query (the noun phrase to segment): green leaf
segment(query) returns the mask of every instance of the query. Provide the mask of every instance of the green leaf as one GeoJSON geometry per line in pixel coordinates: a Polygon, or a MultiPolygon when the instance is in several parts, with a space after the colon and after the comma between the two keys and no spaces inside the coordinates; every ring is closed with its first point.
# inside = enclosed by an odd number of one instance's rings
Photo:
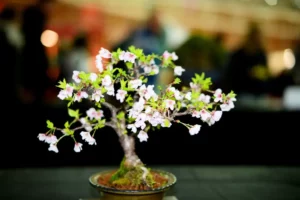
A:
{"type": "Polygon", "coordinates": [[[165,118],[164,123],[165,127],[169,127],[170,125],[170,121],[166,119],[165,118]]]}
{"type": "Polygon", "coordinates": [[[133,69],[133,63],[129,62],[126,62],[126,65],[128,69],[133,69]]]}
{"type": "Polygon", "coordinates": [[[64,126],[67,130],[70,126],[68,121],[66,121],[64,125],[64,126]]]}
{"type": "Polygon", "coordinates": [[[67,105],[67,107],[70,107],[73,103],[72,99],[67,105]]]}
{"type": "Polygon", "coordinates": [[[148,78],[144,78],[142,81],[143,83],[147,83],[148,82],[148,78]]]}
{"type": "Polygon", "coordinates": [[[211,85],[212,85],[211,78],[205,78],[205,73],[200,74],[202,75],[197,74],[196,73],[194,78],[192,78],[193,83],[194,83],[200,86],[200,88],[204,90],[208,90],[211,85]]]}
{"type": "Polygon", "coordinates": [[[181,106],[182,106],[180,101],[177,101],[177,106],[178,112],[181,108],[181,106]]]}
{"type": "Polygon", "coordinates": [[[49,120],[46,121],[47,124],[47,128],[52,129],[54,129],[54,124],[49,120]]]}
{"type": "Polygon", "coordinates": [[[124,112],[120,112],[117,114],[117,118],[120,120],[125,118],[125,113],[124,112]]]}
{"type": "Polygon", "coordinates": [[[57,87],[62,89],[66,89],[66,86],[67,84],[65,79],[62,80],[64,81],[59,81],[59,85],[58,83],[57,87]]]}
{"type": "Polygon", "coordinates": [[[121,79],[120,82],[121,86],[121,90],[126,90],[126,87],[127,81],[126,81],[123,79],[121,79]]]}
{"type": "Polygon", "coordinates": [[[74,134],[74,130],[71,130],[67,128],[65,130],[64,128],[64,133],[67,135],[73,135],[74,134]]]}
{"type": "Polygon", "coordinates": [[[179,79],[177,76],[177,79],[176,77],[173,83],[173,84],[177,84],[181,83],[180,77],[179,79]]]}
{"type": "Polygon", "coordinates": [[[133,104],[133,99],[131,95],[127,95],[129,96],[127,97],[126,101],[128,104],[128,105],[132,106],[133,104]]]}
{"type": "Polygon", "coordinates": [[[235,98],[236,97],[236,93],[235,95],[234,91],[232,91],[227,95],[231,98],[235,98]]]}
{"type": "Polygon", "coordinates": [[[70,117],[73,117],[77,119],[79,118],[79,110],[75,110],[77,111],[70,109],[68,109],[68,113],[70,117]]]}

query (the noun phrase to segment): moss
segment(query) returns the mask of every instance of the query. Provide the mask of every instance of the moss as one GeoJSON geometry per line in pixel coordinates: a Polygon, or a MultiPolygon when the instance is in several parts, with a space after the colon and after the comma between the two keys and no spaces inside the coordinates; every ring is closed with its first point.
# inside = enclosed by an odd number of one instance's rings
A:
{"type": "MultiPolygon", "coordinates": [[[[140,168],[145,166],[138,166],[129,168],[124,165],[125,161],[125,159],[123,159],[118,170],[113,174],[110,180],[110,184],[111,183],[114,185],[124,185],[139,186],[144,185],[149,187],[153,187],[155,183],[155,181],[151,173],[148,173],[146,177],[146,183],[144,179],[143,181],[143,177],[144,171],[140,168]]],[[[152,170],[148,168],[149,172],[152,170]]]]}
{"type": "Polygon", "coordinates": [[[125,178],[120,178],[111,182],[113,183],[111,184],[118,185],[130,185],[131,183],[131,181],[129,179],[125,178]]]}

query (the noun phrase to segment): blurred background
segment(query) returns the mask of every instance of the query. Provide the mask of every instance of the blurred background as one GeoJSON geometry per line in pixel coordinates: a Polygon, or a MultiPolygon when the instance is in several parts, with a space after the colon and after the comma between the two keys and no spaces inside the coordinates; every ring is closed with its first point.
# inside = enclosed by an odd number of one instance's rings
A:
{"type": "MultiPolygon", "coordinates": [[[[238,101],[234,110],[224,114],[223,119],[212,127],[204,126],[198,135],[191,137],[185,128],[180,126],[149,133],[149,140],[146,144],[137,142],[137,152],[146,164],[199,164],[300,165],[299,151],[300,89],[300,0],[166,0],[162,1],[132,0],[125,2],[121,0],[39,0],[1,0],[0,5],[0,56],[2,96],[2,130],[0,150],[1,167],[81,166],[100,165],[118,165],[123,155],[115,133],[110,128],[104,128],[96,134],[97,146],[84,146],[81,154],[73,153],[73,144],[71,140],[65,142],[66,147],[61,146],[59,155],[48,151],[48,146],[38,141],[37,134],[46,130],[45,120],[49,119],[61,126],[67,117],[67,106],[57,98],[58,90],[55,86],[63,77],[70,81],[73,70],[96,71],[95,58],[101,46],[112,51],[119,47],[125,48],[132,45],[145,49],[145,53],[162,53],[166,50],[175,51],[179,57],[177,64],[182,66],[187,70],[182,74],[183,85],[188,85],[192,74],[204,72],[212,78],[214,88],[222,87],[226,93],[233,89],[237,94],[238,101]]],[[[154,84],[165,84],[174,78],[171,71],[163,71],[160,75],[149,80],[154,84]]]]}

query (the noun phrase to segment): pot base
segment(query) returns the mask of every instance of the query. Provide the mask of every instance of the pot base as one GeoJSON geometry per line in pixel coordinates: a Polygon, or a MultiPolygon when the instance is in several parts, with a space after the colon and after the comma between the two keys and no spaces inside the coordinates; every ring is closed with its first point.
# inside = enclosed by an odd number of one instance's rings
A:
{"type": "MultiPolygon", "coordinates": [[[[101,195],[101,200],[169,200],[164,198],[166,191],[170,189],[176,182],[176,177],[171,173],[159,170],[151,170],[158,173],[168,178],[166,179],[168,180],[167,184],[161,187],[153,189],[141,190],[120,190],[115,188],[111,188],[104,185],[99,184],[98,180],[99,178],[100,177],[105,175],[111,173],[111,171],[109,171],[97,173],[93,175],[89,178],[89,181],[92,186],[96,188],[101,195]]],[[[175,198],[171,199],[172,200],[175,198]]]]}
{"type": "MultiPolygon", "coordinates": [[[[178,198],[174,196],[167,196],[163,197],[163,200],[178,200],[178,198]]],[[[82,198],[78,200],[105,200],[101,197],[99,198],[82,198]]]]}

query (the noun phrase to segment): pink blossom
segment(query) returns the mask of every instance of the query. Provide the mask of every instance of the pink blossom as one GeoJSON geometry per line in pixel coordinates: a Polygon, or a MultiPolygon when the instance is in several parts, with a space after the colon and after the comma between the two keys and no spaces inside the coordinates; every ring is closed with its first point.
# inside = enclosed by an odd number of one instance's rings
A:
{"type": "Polygon", "coordinates": [[[99,55],[103,58],[111,58],[112,57],[111,52],[106,49],[101,47],[100,52],[99,50],[99,55]]]}

